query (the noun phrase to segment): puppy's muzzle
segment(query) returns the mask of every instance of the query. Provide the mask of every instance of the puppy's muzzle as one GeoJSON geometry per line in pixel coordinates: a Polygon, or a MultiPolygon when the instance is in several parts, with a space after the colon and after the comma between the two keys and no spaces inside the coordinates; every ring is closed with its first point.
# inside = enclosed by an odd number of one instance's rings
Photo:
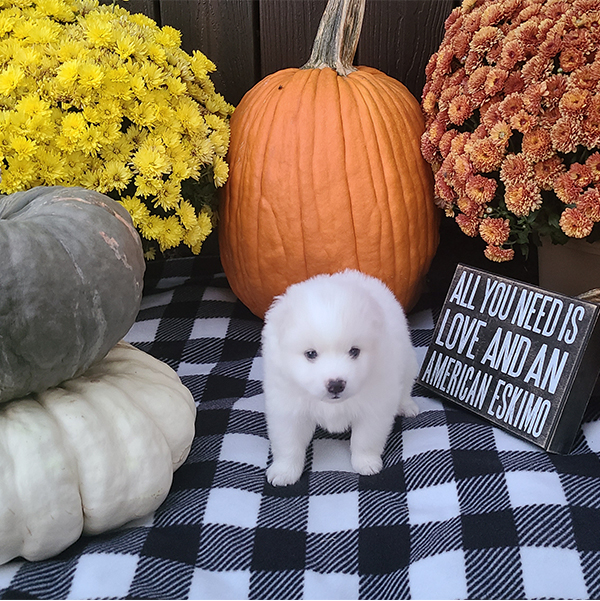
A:
{"type": "Polygon", "coordinates": [[[327,382],[326,387],[328,392],[332,398],[339,398],[340,394],[345,390],[346,386],[346,381],[341,379],[332,379],[327,382]]]}

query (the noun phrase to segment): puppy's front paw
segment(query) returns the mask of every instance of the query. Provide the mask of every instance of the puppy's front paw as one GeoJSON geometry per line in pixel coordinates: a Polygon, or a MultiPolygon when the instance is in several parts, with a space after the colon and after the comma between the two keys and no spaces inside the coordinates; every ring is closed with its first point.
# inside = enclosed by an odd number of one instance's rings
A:
{"type": "Polygon", "coordinates": [[[415,417],[419,414],[420,410],[417,404],[411,399],[407,399],[402,402],[399,408],[398,414],[402,416],[409,417],[415,417]]]}
{"type": "Polygon", "coordinates": [[[293,462],[288,462],[281,460],[277,461],[274,461],[270,467],[266,470],[266,475],[268,482],[274,486],[284,486],[296,483],[300,478],[304,467],[303,463],[293,462]]]}
{"type": "Polygon", "coordinates": [[[353,453],[351,459],[351,463],[354,470],[361,475],[372,475],[380,472],[383,466],[382,457],[376,454],[359,453],[361,454],[353,453]]]}

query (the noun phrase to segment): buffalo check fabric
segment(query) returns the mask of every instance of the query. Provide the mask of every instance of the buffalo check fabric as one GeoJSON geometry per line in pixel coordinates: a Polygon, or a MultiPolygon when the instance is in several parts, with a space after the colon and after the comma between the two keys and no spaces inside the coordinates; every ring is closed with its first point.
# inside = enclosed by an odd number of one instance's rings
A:
{"type": "MultiPolygon", "coordinates": [[[[422,411],[415,419],[398,419],[384,453],[384,470],[377,476],[359,477],[350,467],[348,435],[333,435],[318,429],[307,453],[306,469],[299,484],[277,489],[266,483],[265,470],[270,460],[261,383],[260,322],[234,297],[223,275],[194,275],[184,261],[168,264],[156,286],[145,294],[138,319],[126,337],[133,344],[170,365],[193,394],[197,403],[196,436],[188,459],[175,474],[169,497],[154,514],[104,535],[83,538],[55,558],[34,563],[16,560],[0,567],[0,598],[98,599],[103,598],[220,599],[473,599],[600,598],[600,412],[593,397],[573,451],[567,456],[552,455],[507,434],[467,412],[436,399],[416,384],[412,392],[422,411]]],[[[409,317],[412,339],[422,361],[438,314],[425,297],[409,317]]]]}

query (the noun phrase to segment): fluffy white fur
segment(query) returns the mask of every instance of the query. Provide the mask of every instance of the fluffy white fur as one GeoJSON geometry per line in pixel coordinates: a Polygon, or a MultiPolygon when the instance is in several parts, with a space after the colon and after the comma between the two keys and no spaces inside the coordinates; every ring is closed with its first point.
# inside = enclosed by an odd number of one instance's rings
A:
{"type": "Polygon", "coordinates": [[[419,368],[411,342],[404,311],[390,290],[379,280],[351,270],[332,275],[320,275],[289,287],[285,294],[276,298],[266,315],[262,338],[266,416],[273,461],[267,472],[267,480],[274,485],[287,485],[296,482],[303,472],[307,448],[318,424],[334,434],[351,428],[351,463],[356,472],[365,475],[378,473],[382,467],[382,452],[397,415],[416,416],[420,410],[410,395],[419,368]]]}

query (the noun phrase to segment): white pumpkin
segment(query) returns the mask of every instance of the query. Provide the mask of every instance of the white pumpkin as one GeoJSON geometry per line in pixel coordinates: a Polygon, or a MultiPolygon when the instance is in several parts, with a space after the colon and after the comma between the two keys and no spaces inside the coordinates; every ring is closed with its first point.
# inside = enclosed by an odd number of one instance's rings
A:
{"type": "Polygon", "coordinates": [[[80,376],[47,391],[0,404],[0,564],[20,556],[30,560],[44,559],[59,553],[84,534],[95,534],[118,527],[133,519],[148,515],[161,504],[171,487],[173,473],[187,457],[193,440],[196,410],[192,395],[168,365],[124,342],[119,342],[104,358],[80,376]]]}

